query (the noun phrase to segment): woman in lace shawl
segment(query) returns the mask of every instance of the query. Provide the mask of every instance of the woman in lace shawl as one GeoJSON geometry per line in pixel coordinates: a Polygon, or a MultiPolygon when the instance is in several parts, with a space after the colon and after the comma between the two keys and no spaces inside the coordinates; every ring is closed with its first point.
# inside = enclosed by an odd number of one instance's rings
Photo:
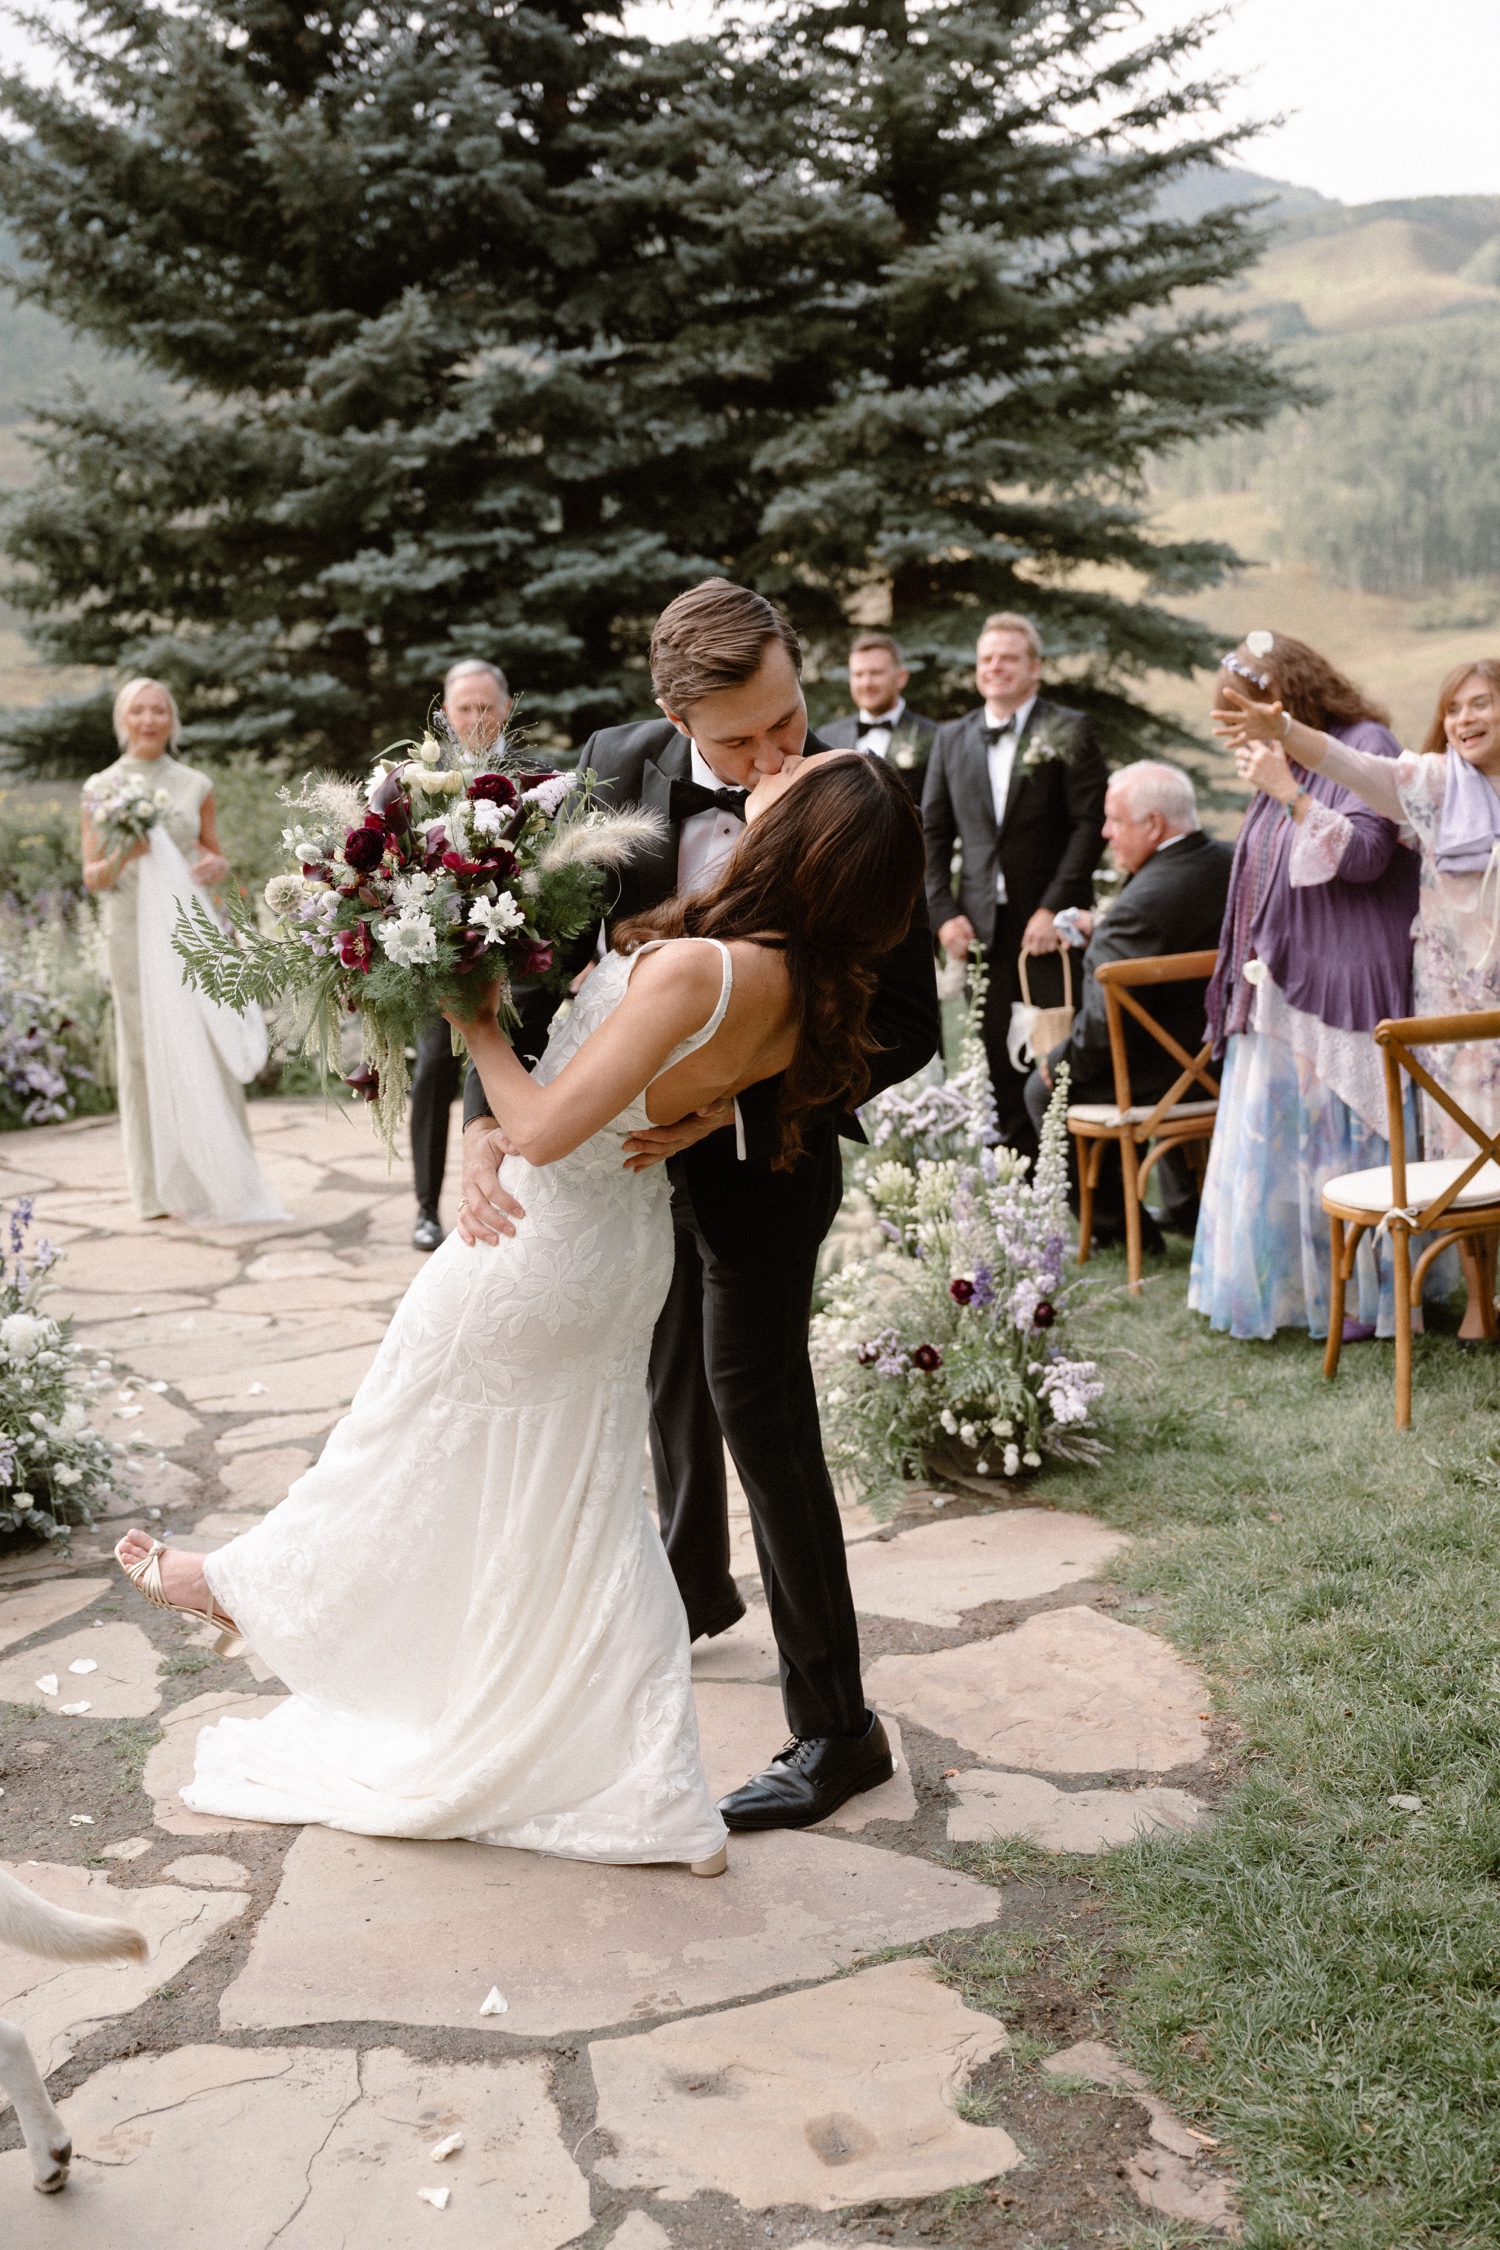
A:
{"type": "MultiPolygon", "coordinates": [[[[1483,659],[1456,667],[1442,682],[1434,717],[1419,753],[1370,756],[1370,745],[1344,728],[1315,728],[1275,681],[1267,682],[1275,701],[1224,679],[1214,728],[1236,749],[1238,769],[1257,789],[1290,801],[1300,775],[1320,799],[1348,792],[1402,829],[1420,857],[1420,888],[1411,1012],[1425,1016],[1500,1008],[1500,659],[1483,659]]],[[[1424,1059],[1432,1075],[1475,1120],[1493,1132],[1500,1124],[1500,1048],[1477,1042],[1427,1050],[1424,1059]]],[[[1427,1158],[1474,1155],[1474,1145],[1438,1105],[1422,1097],[1422,1151],[1427,1158]]],[[[1476,1297],[1477,1272],[1465,1257],[1471,1299],[1460,1330],[1461,1342],[1483,1333],[1476,1297]]],[[[1293,818],[1309,819],[1301,804],[1291,804],[1293,818]]]]}
{"type": "MultiPolygon", "coordinates": [[[[1330,1239],[1319,1196],[1328,1178],[1388,1162],[1384,1076],[1370,1033],[1381,1019],[1409,1012],[1413,921],[1419,889],[1416,857],[1399,843],[1399,812],[1377,812],[1331,777],[1292,767],[1282,758],[1260,779],[1236,846],[1216,971],[1207,993],[1207,1019],[1222,1066],[1221,1110],[1210,1156],[1192,1264],[1190,1305],[1237,1338],[1269,1338],[1282,1326],[1326,1336],[1330,1290],[1330,1239]]],[[[1310,739],[1347,743],[1364,764],[1393,770],[1401,748],[1376,707],[1313,648],[1285,635],[1256,632],[1222,662],[1217,703],[1240,692],[1295,715],[1310,739]]],[[[1366,1240],[1356,1270],[1358,1312],[1345,1323],[1346,1340],[1393,1332],[1393,1301],[1388,1251],[1366,1240]]]]}

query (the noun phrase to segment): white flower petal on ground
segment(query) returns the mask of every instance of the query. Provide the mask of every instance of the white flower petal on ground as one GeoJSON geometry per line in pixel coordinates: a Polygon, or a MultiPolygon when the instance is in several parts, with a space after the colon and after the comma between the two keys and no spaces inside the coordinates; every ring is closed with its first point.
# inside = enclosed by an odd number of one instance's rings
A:
{"type": "Polygon", "coordinates": [[[87,1700],[62,1704],[59,1707],[61,1714],[70,1716],[83,1715],[91,1709],[91,1705],[87,1700]]]}
{"type": "Polygon", "coordinates": [[[497,2016],[508,2012],[508,2003],[496,1987],[492,1987],[479,2009],[480,2016],[497,2016]]]}
{"type": "Polygon", "coordinates": [[[71,1663],[68,1668],[70,1674],[81,1675],[89,1674],[99,1669],[96,1660],[80,1658],[71,1663]]]}
{"type": "Polygon", "coordinates": [[[418,2189],[418,2198],[439,2211],[446,2209],[451,2197],[451,2190],[446,2187],[438,2189],[418,2189]]]}
{"type": "Polygon", "coordinates": [[[451,2133],[435,2145],[430,2152],[431,2161],[440,2162],[465,2147],[464,2136],[460,2130],[451,2133]]]}
{"type": "Polygon", "coordinates": [[[34,1684],[46,1696],[55,1696],[58,1692],[59,1684],[58,1675],[51,1673],[38,1676],[34,1684]]]}

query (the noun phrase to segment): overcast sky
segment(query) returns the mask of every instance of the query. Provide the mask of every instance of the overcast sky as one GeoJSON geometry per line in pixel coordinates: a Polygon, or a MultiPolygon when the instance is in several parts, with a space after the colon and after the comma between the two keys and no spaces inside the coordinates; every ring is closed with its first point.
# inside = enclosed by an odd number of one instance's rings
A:
{"type": "MultiPolygon", "coordinates": [[[[1500,0],[1308,0],[1237,0],[1207,53],[1214,68],[1247,79],[1230,112],[1244,118],[1284,113],[1287,123],[1250,144],[1241,160],[1250,168],[1305,185],[1347,203],[1439,193],[1500,193],[1500,0]]],[[[643,0],[630,11],[634,24],[668,36],[674,24],[687,31],[711,19],[711,0],[643,0]]],[[[1190,0],[1142,0],[1142,12],[1151,28],[1166,28],[1196,13],[1190,0]]]]}
{"type": "MultiPolygon", "coordinates": [[[[1284,112],[1287,123],[1251,144],[1242,160],[1251,167],[1349,202],[1438,193],[1500,193],[1500,138],[1495,127],[1500,95],[1500,0],[1294,0],[1234,0],[1209,52],[1217,67],[1247,78],[1233,113],[1249,117],[1284,112]]],[[[668,36],[674,26],[688,32],[712,19],[712,0],[641,0],[630,11],[634,24],[668,36]]],[[[1164,27],[1193,13],[1192,0],[1140,0],[1150,25],[1164,27]]],[[[0,17],[0,55],[12,60],[22,52],[21,34],[0,17]]]]}

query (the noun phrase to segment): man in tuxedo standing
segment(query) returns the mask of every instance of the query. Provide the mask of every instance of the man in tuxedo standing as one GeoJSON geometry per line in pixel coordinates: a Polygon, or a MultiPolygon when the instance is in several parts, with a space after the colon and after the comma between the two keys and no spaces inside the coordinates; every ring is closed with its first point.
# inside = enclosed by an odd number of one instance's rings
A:
{"type": "MultiPolygon", "coordinates": [[[[864,1702],[857,1631],[839,1515],[823,1455],[807,1335],[818,1252],[842,1198],[839,1136],[864,1137],[855,1118],[829,1114],[807,1128],[805,1152],[790,1172],[775,1171],[779,1081],[771,1080],[678,1125],[640,1132],[623,1144],[630,1170],[668,1161],[675,1235],[675,1275],[652,1342],[650,1437],[661,1529],[694,1638],[724,1632],[745,1613],[730,1565],[724,1450],[726,1440],[747,1496],[793,1739],[770,1766],[720,1803],[730,1828],[808,1827],[893,1772],[885,1729],[864,1702]]],[[[761,596],[717,578],[680,595],[658,619],[649,661],[662,719],[596,732],[579,755],[619,806],[643,806],[661,815],[661,836],[623,866],[604,931],[678,892],[711,885],[742,836],[745,793],[759,777],[828,747],[809,732],[800,681],[800,647],[786,619],[761,596]]],[[[870,1018],[872,1094],[911,1075],[936,1052],[940,1036],[930,929],[920,901],[905,942],[879,962],[870,1018]]],[[[472,1073],[466,1100],[464,1199],[458,1226],[466,1241],[493,1241],[522,1215],[496,1178],[504,1146],[472,1073]]]]}
{"type": "Polygon", "coordinates": [[[883,758],[895,768],[920,806],[929,756],[938,725],[909,708],[904,699],[909,677],[898,642],[889,634],[871,631],[856,638],[849,651],[849,687],[857,708],[855,716],[839,718],[819,730],[819,739],[832,748],[855,748],[883,758]]]}
{"type": "MultiPolygon", "coordinates": [[[[462,1084],[462,1063],[454,1056],[451,1029],[445,1019],[436,1016],[420,1027],[410,1095],[410,1129],[417,1211],[412,1240],[414,1249],[431,1252],[445,1239],[439,1209],[445,1171],[450,1109],[462,1084]]],[[[501,737],[513,703],[504,672],[482,659],[464,659],[451,666],[444,677],[442,710],[457,736],[472,750],[488,751],[501,737]]]]}
{"type": "MultiPolygon", "coordinates": [[[[1056,954],[1062,944],[1053,919],[1062,908],[1090,906],[1091,877],[1102,850],[1107,767],[1086,714],[1041,696],[1041,639],[1029,618],[1008,611],[986,619],[976,649],[976,682],[982,707],[936,730],[923,796],[930,919],[950,960],[963,961],[976,941],[985,946],[990,978],[983,1031],[1004,1142],[1034,1158],[1038,1139],[1023,1098],[1027,1073],[1013,1068],[1006,1048],[1012,1005],[1021,995],[1017,957],[1056,954]],[[962,857],[957,895],[952,881],[955,843],[962,857]]],[[[1033,1000],[1040,1005],[1061,1005],[1064,995],[1061,971],[1053,964],[1028,974],[1033,1000]]]]}

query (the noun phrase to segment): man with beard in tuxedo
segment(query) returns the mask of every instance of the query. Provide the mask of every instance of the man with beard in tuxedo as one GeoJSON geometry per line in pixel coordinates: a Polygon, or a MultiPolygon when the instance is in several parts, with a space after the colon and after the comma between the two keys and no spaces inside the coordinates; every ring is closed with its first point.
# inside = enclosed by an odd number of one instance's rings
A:
{"type": "MultiPolygon", "coordinates": [[[[651,1444],[661,1528],[694,1638],[723,1633],[745,1613],[730,1565],[724,1446],[727,1442],[748,1500],[793,1740],[768,1767],[720,1803],[730,1828],[808,1827],[893,1772],[884,1726],[864,1702],[857,1631],[840,1520],[822,1449],[807,1334],[818,1253],[842,1198],[839,1135],[863,1139],[857,1119],[830,1115],[807,1130],[805,1152],[790,1172],[776,1171],[778,1080],[769,1080],[709,1112],[625,1141],[629,1169],[669,1162],[677,1255],[673,1283],[654,1336],[651,1363],[651,1444]]],[[[579,755],[617,805],[656,810],[663,831],[622,868],[604,932],[680,891],[709,887],[740,841],[746,791],[789,761],[827,749],[808,729],[796,635],[773,605],[749,590],[715,578],[678,597],[660,617],[651,643],[651,673],[663,719],[598,731],[579,755]]],[[[930,929],[920,903],[905,942],[879,962],[871,1015],[871,1095],[909,1076],[933,1056],[941,1039],[930,929]]],[[[496,1178],[505,1148],[472,1072],[466,1104],[464,1196],[458,1224],[466,1241],[493,1241],[522,1214],[496,1178]]]]}
{"type": "Polygon", "coordinates": [[[854,715],[835,720],[819,728],[819,739],[831,748],[857,748],[894,766],[920,807],[928,760],[938,724],[914,711],[904,700],[909,677],[898,642],[889,633],[862,633],[852,644],[849,653],[849,688],[857,707],[854,715]]]}

